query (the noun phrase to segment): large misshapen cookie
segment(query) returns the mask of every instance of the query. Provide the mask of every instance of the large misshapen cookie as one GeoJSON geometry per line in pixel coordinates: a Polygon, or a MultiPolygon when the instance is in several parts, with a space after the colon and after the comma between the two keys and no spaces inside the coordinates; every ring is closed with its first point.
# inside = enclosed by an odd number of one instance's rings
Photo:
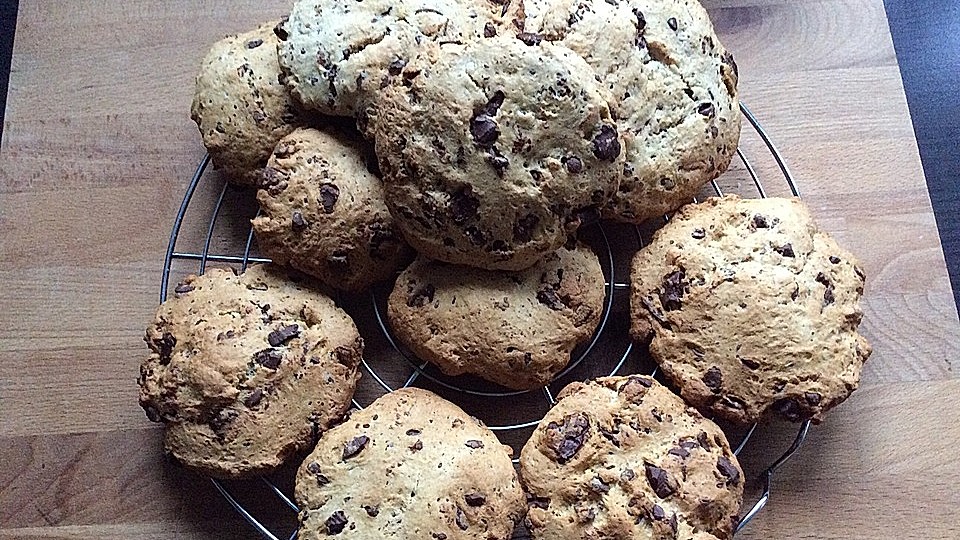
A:
{"type": "Polygon", "coordinates": [[[590,68],[575,53],[563,47],[510,37],[498,37],[465,43],[432,47],[406,65],[398,83],[385,87],[375,107],[376,117],[371,119],[389,208],[411,246],[433,259],[494,270],[522,270],[561,246],[582,221],[594,217],[616,189],[622,157],[619,133],[590,68]]]}
{"type": "Polygon", "coordinates": [[[827,411],[847,398],[858,386],[862,367],[872,350],[864,337],[856,332],[863,314],[859,304],[865,278],[857,260],[817,226],[800,199],[745,199],[729,196],[683,207],[634,258],[632,268],[632,333],[637,340],[650,341],[650,352],[689,403],[705,411],[734,422],[750,423],[771,414],[795,421],[810,418],[819,422],[827,411]]]}
{"type": "Polygon", "coordinates": [[[211,269],[203,276],[191,276],[177,286],[173,296],[159,307],[155,320],[147,329],[145,339],[152,352],[140,367],[140,402],[151,420],[165,423],[164,450],[188,467],[216,477],[238,477],[269,472],[314,442],[318,434],[340,419],[348,408],[359,376],[357,369],[364,345],[352,320],[327,297],[304,283],[291,282],[281,268],[257,264],[238,276],[228,269],[211,269]]]}
{"type": "Polygon", "coordinates": [[[317,540],[331,537],[368,540],[377,538],[466,540],[470,539],[505,540],[511,538],[515,524],[523,514],[523,494],[510,458],[511,449],[499,443],[492,431],[455,405],[428,391],[415,388],[404,388],[385,395],[364,409],[352,414],[349,420],[325,433],[297,472],[296,499],[301,510],[298,537],[302,540],[317,540]]]}
{"type": "Polygon", "coordinates": [[[191,118],[197,123],[204,144],[211,156],[215,167],[222,171],[228,180],[243,185],[259,185],[260,172],[278,141],[293,130],[299,122],[297,107],[285,86],[278,81],[280,71],[277,58],[277,39],[273,30],[277,22],[264,24],[252,31],[229,36],[214,44],[204,59],[196,79],[196,87],[191,109],[191,118]]]}
{"type": "Polygon", "coordinates": [[[569,385],[558,396],[558,402],[544,417],[520,454],[521,479],[528,496],[527,524],[534,539],[554,540],[610,538],[689,539],[731,539],[743,493],[743,473],[721,429],[652,378],[641,376],[603,378],[569,385]]]}
{"type": "Polygon", "coordinates": [[[625,160],[618,192],[604,210],[604,217],[635,223],[663,215],[690,201],[705,183],[724,172],[737,149],[741,123],[737,93],[738,72],[732,56],[720,43],[705,9],[695,0],[527,0],[525,30],[574,50],[593,68],[609,95],[611,110],[623,132],[625,160]]]}
{"type": "Polygon", "coordinates": [[[376,95],[389,78],[395,76],[423,45],[432,42],[463,42],[515,31],[522,22],[522,2],[518,0],[300,0],[295,4],[289,18],[278,27],[282,41],[279,52],[285,82],[297,98],[308,108],[332,115],[355,116],[376,95]]]}
{"type": "Polygon", "coordinates": [[[375,282],[391,277],[412,258],[413,252],[404,241],[386,207],[381,179],[368,170],[362,142],[331,130],[323,131],[301,128],[279,141],[264,173],[264,185],[257,195],[262,214],[252,221],[260,249],[275,262],[288,265],[318,278],[333,287],[355,291],[366,289],[375,282]]]}
{"type": "Polygon", "coordinates": [[[548,255],[528,270],[508,273],[455,266],[420,257],[400,275],[388,302],[389,322],[399,340],[422,359],[432,362],[449,375],[470,373],[513,389],[530,389],[546,384],[570,362],[572,352],[577,345],[589,339],[596,329],[601,317],[605,292],[604,276],[596,255],[586,245],[569,249],[565,247],[548,255]]]}

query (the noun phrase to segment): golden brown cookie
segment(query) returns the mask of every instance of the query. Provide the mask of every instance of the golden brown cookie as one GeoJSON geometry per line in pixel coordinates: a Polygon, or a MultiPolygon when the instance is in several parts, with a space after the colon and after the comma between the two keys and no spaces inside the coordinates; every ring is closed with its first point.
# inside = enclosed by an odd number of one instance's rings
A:
{"type": "Polygon", "coordinates": [[[273,30],[276,22],[261,25],[253,31],[229,36],[214,44],[204,59],[196,81],[196,88],[191,110],[191,117],[198,125],[204,144],[211,156],[215,167],[221,170],[230,181],[245,185],[258,185],[261,171],[277,142],[294,129],[299,121],[295,105],[286,88],[278,81],[277,40],[273,30]]]}
{"type": "Polygon", "coordinates": [[[257,195],[262,214],[252,222],[261,251],[277,263],[285,264],[311,275],[336,288],[359,291],[378,281],[391,277],[412,258],[413,253],[396,228],[386,207],[380,179],[367,169],[362,143],[338,132],[301,128],[280,140],[264,173],[264,185],[257,195]]]}
{"type": "Polygon", "coordinates": [[[741,121],[737,93],[738,71],[732,55],[720,43],[706,11],[697,0],[526,0],[526,31],[575,50],[591,66],[609,94],[610,108],[623,130],[625,159],[619,189],[604,211],[605,217],[635,223],[661,216],[690,201],[705,183],[725,172],[738,146],[741,121]]]}
{"type": "Polygon", "coordinates": [[[743,474],[721,429],[652,378],[641,376],[603,378],[567,386],[558,396],[558,402],[546,415],[520,453],[521,475],[529,506],[527,522],[534,540],[601,539],[731,539],[743,493],[743,474]]]}
{"type": "Polygon", "coordinates": [[[352,414],[349,420],[325,433],[298,471],[296,482],[296,499],[300,508],[299,540],[317,540],[331,537],[364,540],[381,539],[508,540],[524,511],[523,494],[510,458],[511,450],[500,443],[488,428],[453,404],[428,391],[415,388],[404,388],[383,396],[368,407],[352,414]]]}
{"type": "Polygon", "coordinates": [[[548,255],[528,270],[516,272],[501,272],[451,265],[420,257],[400,275],[388,302],[389,322],[399,340],[422,359],[432,362],[448,375],[470,373],[513,389],[531,389],[546,384],[569,363],[573,349],[592,336],[600,320],[605,292],[604,276],[596,255],[585,245],[571,249],[563,248],[548,255]]]}
{"type": "Polygon", "coordinates": [[[348,408],[359,376],[357,369],[364,345],[352,320],[327,297],[303,282],[292,282],[281,268],[257,264],[238,276],[228,269],[212,269],[202,276],[190,276],[176,287],[174,295],[159,307],[154,322],[148,327],[145,339],[152,352],[140,367],[140,402],[150,420],[165,423],[165,451],[190,468],[216,477],[238,477],[268,472],[313,443],[318,435],[342,417],[348,408]]]}
{"type": "Polygon", "coordinates": [[[865,278],[857,259],[816,226],[806,206],[798,199],[745,199],[729,196],[683,207],[634,258],[631,277],[632,333],[637,340],[650,341],[650,352],[689,403],[708,413],[739,423],[752,423],[769,414],[795,421],[811,418],[819,422],[827,411],[847,398],[859,383],[861,368],[872,350],[864,337],[856,332],[863,314],[859,305],[865,278]]]}

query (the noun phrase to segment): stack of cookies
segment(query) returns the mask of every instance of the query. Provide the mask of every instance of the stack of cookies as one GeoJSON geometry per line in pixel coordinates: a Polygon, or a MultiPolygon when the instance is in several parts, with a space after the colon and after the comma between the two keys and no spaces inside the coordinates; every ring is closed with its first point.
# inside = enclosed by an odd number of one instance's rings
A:
{"type": "Polygon", "coordinates": [[[260,250],[274,261],[237,274],[223,268],[187,278],[160,308],[145,337],[152,353],[140,369],[141,404],[151,420],[166,424],[165,451],[185,466],[216,477],[234,478],[267,473],[308,453],[296,475],[302,537],[508,539],[522,518],[535,538],[730,538],[742,498],[743,474],[722,431],[708,417],[746,424],[777,415],[793,421],[821,418],[855,389],[870,347],[857,332],[864,275],[855,259],[818,229],[799,200],[719,198],[684,206],[704,184],[726,171],[739,141],[737,66],[715,34],[705,10],[694,0],[299,0],[286,17],[216,43],[202,62],[191,112],[216,167],[229,182],[254,188],[261,211],[252,224],[260,250]],[[392,280],[387,319],[400,343],[448,375],[470,374],[511,389],[530,391],[551,382],[599,325],[605,296],[604,275],[595,252],[578,240],[578,229],[602,219],[637,224],[674,211],[676,215],[632,261],[631,334],[649,350],[678,394],[643,375],[607,378],[568,385],[521,452],[519,477],[493,432],[450,402],[419,388],[396,391],[349,415],[364,343],[352,319],[329,298],[333,290],[359,292],[392,280]]]}

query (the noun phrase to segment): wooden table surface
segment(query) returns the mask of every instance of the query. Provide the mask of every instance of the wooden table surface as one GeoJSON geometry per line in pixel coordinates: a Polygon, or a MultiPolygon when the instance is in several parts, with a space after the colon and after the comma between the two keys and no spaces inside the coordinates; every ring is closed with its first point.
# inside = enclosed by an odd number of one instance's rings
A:
{"type": "MultiPolygon", "coordinates": [[[[188,114],[195,71],[208,46],[218,37],[284,15],[290,1],[77,1],[21,2],[0,157],[0,481],[0,538],[258,538],[205,480],[162,461],[159,428],[147,421],[137,403],[136,377],[145,349],[141,335],[156,306],[160,272],[171,224],[186,185],[204,151],[188,114]]],[[[718,0],[707,3],[723,41],[737,56],[743,97],[778,143],[798,179],[804,197],[823,226],[860,257],[868,274],[863,331],[875,346],[859,391],[811,432],[802,450],[777,473],[770,505],[738,538],[952,538],[960,538],[960,382],[960,328],[883,6],[881,0],[718,0]]],[[[765,427],[743,454],[749,468],[787,445],[795,427],[777,424],[765,427]]]]}

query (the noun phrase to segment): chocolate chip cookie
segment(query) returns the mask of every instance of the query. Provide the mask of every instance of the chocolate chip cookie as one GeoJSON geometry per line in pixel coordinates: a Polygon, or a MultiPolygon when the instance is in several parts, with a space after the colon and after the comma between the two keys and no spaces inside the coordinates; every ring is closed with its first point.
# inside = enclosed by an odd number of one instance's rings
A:
{"type": "Polygon", "coordinates": [[[297,98],[308,108],[332,115],[355,116],[391,77],[395,77],[422,45],[432,42],[463,42],[516,31],[522,23],[522,1],[515,0],[299,0],[294,6],[289,18],[277,28],[281,43],[279,54],[285,82],[297,98]]]}
{"type": "Polygon", "coordinates": [[[584,383],[572,383],[559,394],[557,403],[545,416],[523,449],[520,458],[521,476],[528,500],[527,524],[534,539],[567,539],[628,538],[717,540],[731,538],[743,494],[743,473],[721,429],[649,376],[602,378],[584,383]]]}
{"type": "Polygon", "coordinates": [[[399,276],[388,303],[389,322],[399,340],[421,358],[434,363],[449,376],[470,373],[513,389],[529,389],[544,385],[569,363],[574,348],[591,337],[600,321],[605,293],[604,276],[596,255],[586,245],[569,249],[565,247],[548,255],[528,270],[507,273],[451,265],[420,257],[399,276]]]}
{"type": "Polygon", "coordinates": [[[349,420],[325,433],[298,471],[296,482],[296,499],[301,510],[298,537],[302,540],[324,539],[331,537],[368,540],[376,538],[465,540],[469,539],[508,540],[524,511],[523,494],[510,458],[511,449],[500,444],[495,435],[479,421],[469,416],[455,405],[426,390],[406,388],[385,395],[363,410],[353,413],[349,420]]]}
{"type": "Polygon", "coordinates": [[[264,172],[264,185],[257,195],[262,214],[252,222],[260,249],[275,262],[288,265],[313,276],[336,288],[359,291],[378,281],[391,277],[412,259],[413,252],[403,240],[386,207],[381,180],[367,169],[362,142],[337,132],[300,128],[279,142],[264,172]]]}
{"type": "Polygon", "coordinates": [[[553,44],[502,36],[472,42],[435,46],[407,64],[400,78],[403,82],[385,87],[375,107],[377,118],[373,121],[377,153],[384,176],[388,207],[411,246],[436,260],[494,270],[520,270],[530,267],[541,257],[559,248],[584,220],[593,219],[615,191],[623,157],[618,129],[589,67],[573,51],[553,44]]]}
{"type": "Polygon", "coordinates": [[[525,32],[563,45],[583,56],[609,91],[611,111],[623,130],[625,161],[618,191],[604,211],[604,217],[636,223],[668,213],[691,200],[705,183],[726,171],[738,144],[741,124],[737,92],[738,72],[733,57],[720,43],[705,9],[695,0],[526,0],[525,32]]]}
{"type": "Polygon", "coordinates": [[[277,142],[295,128],[299,116],[294,101],[285,87],[278,81],[277,38],[273,31],[275,22],[262,25],[253,31],[227,37],[213,45],[204,59],[196,81],[196,88],[191,110],[191,117],[198,125],[204,144],[211,156],[215,167],[221,170],[229,181],[245,185],[258,185],[261,171],[277,142]]]}
{"type": "Polygon", "coordinates": [[[165,451],[190,468],[216,477],[239,477],[268,472],[313,444],[317,436],[341,418],[348,408],[359,376],[357,368],[364,345],[352,320],[328,298],[304,282],[292,282],[281,268],[270,266],[253,266],[239,276],[226,269],[212,269],[202,276],[191,276],[174,288],[174,296],[161,305],[144,338],[152,353],[140,366],[140,403],[150,420],[165,423],[165,451]]]}
{"type": "Polygon", "coordinates": [[[703,411],[737,423],[752,423],[769,414],[795,421],[811,418],[818,423],[826,412],[847,398],[858,386],[862,367],[872,349],[857,329],[863,315],[859,303],[866,278],[856,258],[818,228],[801,200],[777,198],[748,200],[729,196],[682,208],[633,259],[631,307],[632,333],[637,340],[650,340],[650,352],[687,401],[703,411]]]}

